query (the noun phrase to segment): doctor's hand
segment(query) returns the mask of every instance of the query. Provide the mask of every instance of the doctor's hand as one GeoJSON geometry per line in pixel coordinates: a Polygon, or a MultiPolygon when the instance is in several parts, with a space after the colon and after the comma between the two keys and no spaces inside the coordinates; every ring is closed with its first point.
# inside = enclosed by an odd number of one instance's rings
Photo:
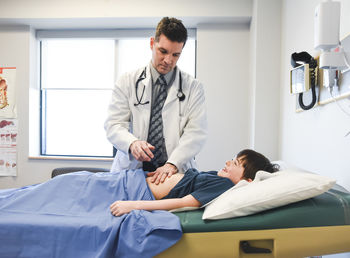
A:
{"type": "Polygon", "coordinates": [[[169,179],[172,175],[177,173],[178,171],[177,167],[174,165],[170,163],[166,163],[161,167],[157,168],[154,172],[151,172],[147,173],[147,176],[152,177],[151,182],[156,184],[157,186],[159,183],[163,183],[168,176],[169,179]]]}
{"type": "Polygon", "coordinates": [[[130,151],[136,160],[141,161],[151,161],[151,160],[154,156],[152,152],[155,148],[154,146],[145,141],[137,140],[130,145],[130,151]]]}

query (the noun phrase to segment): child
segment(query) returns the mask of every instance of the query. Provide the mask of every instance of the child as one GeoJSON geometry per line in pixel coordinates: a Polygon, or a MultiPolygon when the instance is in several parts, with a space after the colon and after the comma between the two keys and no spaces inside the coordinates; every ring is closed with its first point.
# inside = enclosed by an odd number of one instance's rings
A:
{"type": "MultiPolygon", "coordinates": [[[[247,149],[238,153],[236,158],[226,162],[226,166],[218,172],[213,171],[200,173],[193,169],[187,170],[185,174],[175,174],[165,180],[164,183],[157,185],[151,182],[150,177],[146,179],[149,187],[153,194],[156,200],[150,201],[140,200],[142,201],[115,201],[110,207],[111,213],[116,216],[120,216],[129,212],[134,209],[143,210],[170,210],[185,207],[200,207],[206,204],[236,184],[241,180],[245,180],[251,182],[255,177],[257,171],[262,170],[273,173],[278,170],[278,165],[273,165],[264,155],[252,150],[247,149]]],[[[152,177],[152,172],[147,174],[152,177]]]]}

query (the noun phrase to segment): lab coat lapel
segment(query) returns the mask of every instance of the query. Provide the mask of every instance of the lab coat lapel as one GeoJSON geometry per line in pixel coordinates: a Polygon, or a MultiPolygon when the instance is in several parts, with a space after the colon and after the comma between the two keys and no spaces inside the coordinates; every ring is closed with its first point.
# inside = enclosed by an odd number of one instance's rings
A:
{"type": "Polygon", "coordinates": [[[163,115],[163,127],[165,138],[166,149],[168,154],[168,156],[172,153],[174,149],[178,144],[180,136],[179,126],[180,124],[180,118],[179,114],[180,106],[177,95],[179,82],[178,75],[178,71],[176,77],[173,83],[169,89],[167,98],[164,104],[162,115],[163,115]]]}
{"type": "Polygon", "coordinates": [[[149,101],[149,104],[151,104],[152,96],[152,83],[150,71],[149,65],[146,70],[146,75],[145,79],[140,82],[140,86],[142,87],[139,87],[138,91],[140,94],[139,96],[143,95],[142,94],[143,87],[145,87],[144,95],[143,97],[143,101],[149,101]]]}
{"type": "Polygon", "coordinates": [[[167,98],[164,104],[164,108],[167,108],[167,105],[169,105],[178,99],[177,95],[178,91],[179,83],[179,69],[177,69],[176,74],[175,80],[173,82],[170,88],[169,89],[167,98]]]}

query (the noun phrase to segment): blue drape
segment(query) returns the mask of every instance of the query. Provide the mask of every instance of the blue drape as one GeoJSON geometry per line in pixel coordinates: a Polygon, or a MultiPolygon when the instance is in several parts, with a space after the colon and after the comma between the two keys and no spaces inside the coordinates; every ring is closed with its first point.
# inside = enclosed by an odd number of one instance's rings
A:
{"type": "Polygon", "coordinates": [[[142,170],[128,170],[119,172],[103,173],[78,172],[58,176],[44,183],[17,189],[0,190],[0,257],[33,257],[37,258],[58,257],[72,258],[81,257],[152,257],[176,243],[182,237],[181,227],[178,217],[166,211],[152,211],[136,210],[117,218],[111,214],[109,208],[110,204],[117,200],[150,200],[154,198],[148,187],[142,170]]]}

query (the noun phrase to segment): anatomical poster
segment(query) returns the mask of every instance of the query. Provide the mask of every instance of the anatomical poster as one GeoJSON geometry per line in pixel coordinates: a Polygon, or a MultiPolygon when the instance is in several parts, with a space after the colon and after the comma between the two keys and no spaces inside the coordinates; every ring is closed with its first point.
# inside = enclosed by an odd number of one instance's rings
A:
{"type": "Polygon", "coordinates": [[[17,134],[18,130],[17,119],[0,119],[0,176],[16,176],[17,174],[17,134]]]}
{"type": "Polygon", "coordinates": [[[0,67],[0,118],[15,118],[17,117],[16,110],[15,95],[15,91],[16,85],[15,86],[16,72],[16,68],[14,67],[0,67]]]}

